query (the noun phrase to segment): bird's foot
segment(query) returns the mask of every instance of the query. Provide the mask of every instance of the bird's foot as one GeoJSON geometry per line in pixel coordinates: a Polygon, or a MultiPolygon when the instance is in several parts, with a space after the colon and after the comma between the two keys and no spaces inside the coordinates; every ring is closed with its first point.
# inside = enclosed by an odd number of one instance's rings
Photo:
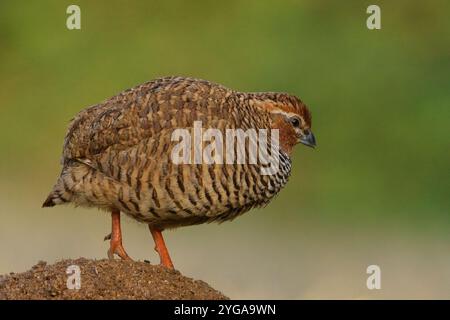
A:
{"type": "Polygon", "coordinates": [[[112,210],[111,214],[112,220],[112,230],[109,235],[105,236],[104,240],[110,240],[110,248],[108,251],[108,258],[112,261],[114,258],[114,254],[118,255],[122,260],[133,261],[128,255],[123,247],[122,243],[122,239],[120,223],[120,211],[116,210],[112,210]]]}
{"type": "Polygon", "coordinates": [[[174,266],[168,253],[160,253],[156,247],[155,246],[155,251],[157,251],[160,256],[160,265],[165,267],[169,269],[174,269],[174,266]]]}
{"type": "Polygon", "coordinates": [[[109,259],[112,260],[114,259],[114,254],[118,255],[122,260],[131,261],[133,261],[128,255],[122,245],[121,241],[115,241],[111,240],[110,245],[110,249],[109,249],[107,254],[109,259]]]}
{"type": "Polygon", "coordinates": [[[170,269],[174,269],[174,266],[170,257],[168,250],[166,246],[162,235],[162,231],[151,227],[149,225],[149,228],[155,243],[155,251],[159,254],[160,258],[160,265],[161,265],[170,269]]]}

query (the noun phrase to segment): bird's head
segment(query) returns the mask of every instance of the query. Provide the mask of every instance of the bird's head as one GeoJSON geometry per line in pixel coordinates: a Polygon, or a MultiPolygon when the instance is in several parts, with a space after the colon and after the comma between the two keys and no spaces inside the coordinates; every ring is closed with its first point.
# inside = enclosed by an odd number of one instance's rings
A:
{"type": "Polygon", "coordinates": [[[254,96],[253,100],[254,104],[264,112],[268,112],[272,124],[271,129],[279,129],[280,146],[283,151],[290,155],[294,146],[299,143],[314,148],[316,144],[315,138],[311,130],[311,113],[303,102],[296,97],[285,93],[261,93],[254,96]]]}

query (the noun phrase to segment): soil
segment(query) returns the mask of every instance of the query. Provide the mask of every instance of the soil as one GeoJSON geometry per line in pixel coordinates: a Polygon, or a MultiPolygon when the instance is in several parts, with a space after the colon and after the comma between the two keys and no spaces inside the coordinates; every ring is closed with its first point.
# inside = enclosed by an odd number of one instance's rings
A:
{"type": "Polygon", "coordinates": [[[29,270],[23,273],[13,273],[0,277],[0,300],[9,299],[136,299],[156,300],[165,299],[211,299],[216,300],[229,299],[221,293],[211,288],[207,283],[183,276],[179,271],[171,270],[161,266],[157,266],[144,262],[132,262],[116,260],[93,260],[81,258],[74,260],[63,260],[51,265],[41,261],[29,270]],[[67,268],[72,265],[79,266],[80,274],[80,289],[68,289],[68,281],[71,286],[76,286],[75,275],[70,272],[66,274],[67,268]]]}

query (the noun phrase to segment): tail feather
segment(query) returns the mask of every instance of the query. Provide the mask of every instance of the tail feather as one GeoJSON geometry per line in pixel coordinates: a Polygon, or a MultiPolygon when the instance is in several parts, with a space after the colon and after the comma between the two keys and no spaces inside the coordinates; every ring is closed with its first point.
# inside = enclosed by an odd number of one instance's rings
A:
{"type": "Polygon", "coordinates": [[[53,199],[54,197],[53,193],[51,193],[47,198],[42,205],[42,207],[52,207],[56,205],[56,204],[53,199]]]}
{"type": "Polygon", "coordinates": [[[63,204],[69,202],[71,199],[71,195],[70,191],[66,189],[62,180],[62,177],[60,177],[50,193],[42,205],[42,207],[52,207],[56,205],[63,204]]]}
{"type": "Polygon", "coordinates": [[[56,205],[63,204],[71,201],[69,200],[71,199],[66,199],[64,194],[62,194],[53,191],[47,198],[42,205],[42,207],[52,207],[56,205]]]}
{"type": "Polygon", "coordinates": [[[42,207],[52,207],[56,205],[61,204],[68,202],[68,200],[63,197],[63,196],[56,192],[52,192],[43,203],[42,207]]]}
{"type": "Polygon", "coordinates": [[[74,194],[74,190],[80,177],[84,177],[89,171],[90,167],[83,163],[77,162],[71,162],[70,165],[64,166],[52,190],[42,205],[42,207],[52,207],[56,205],[68,203],[73,201],[74,194]]]}

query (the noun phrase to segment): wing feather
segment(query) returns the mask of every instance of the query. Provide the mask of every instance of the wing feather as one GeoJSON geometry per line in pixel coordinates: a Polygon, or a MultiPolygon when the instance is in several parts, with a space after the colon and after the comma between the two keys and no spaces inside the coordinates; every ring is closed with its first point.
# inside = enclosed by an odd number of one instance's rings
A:
{"type": "Polygon", "coordinates": [[[234,92],[222,86],[207,81],[180,77],[176,78],[172,77],[155,80],[125,91],[109,100],[88,108],[79,113],[72,121],[66,134],[63,151],[63,163],[71,159],[83,158],[90,159],[110,148],[118,150],[123,150],[138,144],[142,140],[159,134],[161,130],[188,127],[192,126],[195,120],[199,120],[209,124],[211,120],[228,119],[231,115],[228,99],[234,92]]]}

